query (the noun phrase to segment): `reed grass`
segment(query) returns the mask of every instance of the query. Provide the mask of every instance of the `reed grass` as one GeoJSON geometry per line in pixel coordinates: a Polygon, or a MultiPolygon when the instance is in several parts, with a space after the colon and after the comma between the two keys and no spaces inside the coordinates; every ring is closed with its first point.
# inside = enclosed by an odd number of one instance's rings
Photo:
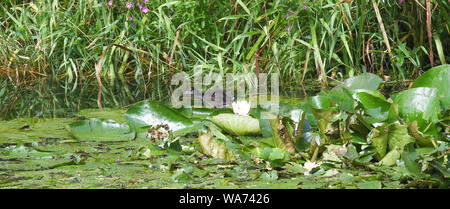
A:
{"type": "MultiPolygon", "coordinates": [[[[108,107],[123,107],[143,99],[168,100],[170,78],[174,73],[183,71],[193,76],[195,66],[201,66],[203,72],[233,73],[248,72],[280,73],[281,88],[301,87],[304,81],[314,80],[326,87],[329,81],[339,80],[368,71],[394,80],[414,78],[432,66],[448,62],[449,34],[449,2],[445,0],[394,1],[360,0],[349,1],[319,0],[314,1],[212,0],[179,0],[152,0],[147,5],[149,12],[145,14],[136,10],[128,10],[122,6],[110,8],[103,4],[107,1],[91,0],[68,1],[48,0],[31,2],[2,0],[0,6],[0,118],[27,116],[57,117],[82,108],[98,106],[99,80],[103,85],[99,104],[108,107]]],[[[120,1],[113,1],[118,5],[120,1]]]]}

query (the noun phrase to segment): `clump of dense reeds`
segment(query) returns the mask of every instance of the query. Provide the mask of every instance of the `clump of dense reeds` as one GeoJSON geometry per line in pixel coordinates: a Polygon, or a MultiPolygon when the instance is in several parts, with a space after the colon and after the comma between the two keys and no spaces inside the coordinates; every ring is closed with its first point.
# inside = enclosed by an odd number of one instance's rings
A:
{"type": "Polygon", "coordinates": [[[363,0],[345,1],[320,0],[312,1],[288,1],[238,0],[221,1],[215,0],[153,1],[104,1],[96,0],[62,1],[49,0],[30,2],[3,0],[0,7],[0,119],[19,115],[40,116],[65,114],[67,110],[75,111],[81,108],[97,106],[99,82],[102,81],[101,104],[112,107],[121,107],[140,100],[149,98],[161,100],[167,99],[170,76],[180,70],[193,74],[194,66],[201,66],[204,72],[217,72],[223,74],[230,72],[281,73],[281,87],[299,86],[306,80],[316,79],[325,86],[331,81],[365,72],[371,72],[394,79],[411,79],[433,65],[445,63],[447,58],[444,52],[449,43],[449,2],[444,0],[390,1],[363,0]]]}

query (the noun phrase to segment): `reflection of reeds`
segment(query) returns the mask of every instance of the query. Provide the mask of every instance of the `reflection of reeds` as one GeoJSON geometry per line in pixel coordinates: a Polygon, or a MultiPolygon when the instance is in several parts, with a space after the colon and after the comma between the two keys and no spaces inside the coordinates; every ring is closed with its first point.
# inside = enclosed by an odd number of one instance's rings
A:
{"type": "Polygon", "coordinates": [[[330,4],[326,1],[282,1],[276,4],[261,0],[237,1],[182,1],[178,2],[154,1],[148,5],[150,12],[145,14],[121,8],[109,9],[103,6],[103,1],[88,0],[74,1],[61,1],[56,4],[49,0],[18,4],[13,1],[1,1],[0,10],[0,117],[47,115],[61,109],[76,110],[80,108],[97,106],[120,107],[144,99],[167,100],[170,87],[170,76],[183,70],[192,76],[194,67],[201,65],[204,73],[215,72],[222,74],[243,72],[280,73],[281,85],[280,90],[298,87],[304,82],[319,78],[319,82],[324,84],[362,73],[366,71],[391,76],[391,80],[415,78],[426,68],[446,62],[444,49],[449,47],[449,2],[441,0],[435,1],[384,1],[344,1],[330,4]],[[135,18],[132,22],[126,19],[131,15],[135,18]],[[439,59],[434,60],[434,49],[439,59]]]}

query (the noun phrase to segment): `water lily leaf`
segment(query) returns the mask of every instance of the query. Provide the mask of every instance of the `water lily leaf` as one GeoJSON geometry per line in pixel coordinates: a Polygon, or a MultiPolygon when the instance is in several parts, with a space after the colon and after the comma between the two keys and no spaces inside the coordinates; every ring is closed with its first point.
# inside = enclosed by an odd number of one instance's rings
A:
{"type": "Polygon", "coordinates": [[[425,176],[425,174],[421,171],[421,167],[420,166],[416,161],[416,160],[418,156],[416,152],[415,154],[414,148],[412,144],[409,144],[407,148],[402,152],[401,157],[405,164],[405,167],[411,175],[412,175],[419,178],[424,178],[425,176]]]}
{"type": "Polygon", "coordinates": [[[120,141],[131,140],[135,138],[135,132],[131,130],[127,124],[121,124],[113,120],[109,120],[93,118],[92,119],[73,122],[73,123],[69,124],[68,129],[77,139],[85,141],[120,141]]]}
{"type": "Polygon", "coordinates": [[[350,90],[344,87],[338,89],[334,89],[330,91],[322,91],[321,93],[325,95],[332,101],[337,104],[338,104],[339,108],[341,108],[348,112],[353,113],[355,112],[355,101],[350,90]]]}
{"type": "Polygon", "coordinates": [[[328,97],[326,96],[316,95],[318,96],[308,97],[307,100],[308,104],[310,104],[312,108],[317,109],[327,109],[331,107],[332,106],[330,101],[328,97]]]}
{"type": "Polygon", "coordinates": [[[393,124],[388,127],[388,140],[389,138],[388,144],[389,150],[395,150],[393,149],[403,150],[406,145],[412,142],[415,142],[414,138],[409,135],[407,129],[407,125],[393,124]]]}
{"type": "Polygon", "coordinates": [[[380,181],[368,181],[366,182],[362,182],[357,184],[358,188],[361,189],[381,189],[382,187],[382,185],[380,181]]]}
{"type": "Polygon", "coordinates": [[[339,145],[329,145],[325,147],[327,147],[327,150],[323,152],[322,156],[324,161],[341,162],[343,162],[342,161],[341,157],[345,155],[347,153],[347,149],[346,148],[339,145]]]}
{"type": "Polygon", "coordinates": [[[219,141],[219,140],[214,138],[210,132],[208,132],[199,136],[198,139],[203,152],[205,154],[212,157],[216,158],[229,160],[233,158],[233,153],[230,151],[226,149],[226,146],[224,142],[219,141]]]}
{"type": "Polygon", "coordinates": [[[438,119],[438,114],[440,111],[438,96],[438,92],[436,88],[419,87],[407,90],[400,92],[394,100],[394,104],[398,104],[398,113],[400,117],[411,122],[413,121],[417,121],[420,132],[425,129],[429,122],[436,122],[438,119]]]}
{"type": "Polygon", "coordinates": [[[398,160],[399,160],[401,155],[400,151],[395,149],[396,150],[392,150],[385,155],[379,162],[380,165],[391,166],[396,165],[397,161],[398,160]]]}
{"type": "Polygon", "coordinates": [[[269,182],[273,182],[277,180],[278,178],[277,171],[275,170],[271,170],[273,171],[265,172],[262,174],[261,174],[260,178],[264,180],[269,182]]]}
{"type": "Polygon", "coordinates": [[[223,113],[225,114],[220,114],[212,117],[211,120],[212,122],[223,129],[229,133],[237,135],[254,135],[259,134],[262,132],[261,131],[258,120],[249,116],[246,116],[233,114],[223,113]]]}
{"type": "Polygon", "coordinates": [[[366,114],[370,116],[366,120],[370,123],[376,123],[384,121],[388,119],[389,107],[390,109],[391,104],[386,100],[382,94],[377,91],[376,91],[367,90],[357,91],[356,96],[359,101],[363,106],[366,114]]]}
{"type": "Polygon", "coordinates": [[[183,168],[182,169],[178,169],[177,171],[171,178],[172,181],[178,183],[187,183],[193,180],[192,179],[192,178],[187,171],[183,168]]]}
{"type": "Polygon", "coordinates": [[[423,74],[414,81],[413,88],[422,87],[429,87],[436,88],[439,92],[438,94],[441,102],[447,110],[450,106],[450,65],[442,65],[434,67],[430,69],[423,74]]]}
{"type": "Polygon", "coordinates": [[[363,73],[363,74],[346,79],[344,82],[334,88],[335,89],[340,89],[344,87],[350,90],[363,89],[376,90],[383,82],[383,80],[378,76],[374,74],[370,73],[363,73]]]}
{"type": "MultiPolygon", "coordinates": [[[[135,104],[132,106],[130,108],[124,116],[124,118],[128,123],[130,127],[138,133],[147,132],[149,126],[155,127],[159,125],[167,125],[172,132],[181,131],[187,128],[192,128],[194,124],[191,119],[188,118],[176,111],[159,102],[147,100],[135,104]]],[[[193,132],[198,129],[192,129],[193,132]]]]}
{"type": "Polygon", "coordinates": [[[373,130],[368,134],[369,141],[371,141],[376,150],[376,154],[374,156],[375,159],[380,160],[386,155],[388,142],[388,127],[385,125],[371,129],[373,130]]]}
{"type": "Polygon", "coordinates": [[[384,125],[373,128],[368,137],[372,144],[376,149],[376,154],[374,155],[375,159],[380,160],[385,156],[387,151],[398,150],[402,151],[405,145],[415,141],[414,138],[408,135],[407,129],[406,125],[394,124],[389,125],[384,125]]]}
{"type": "Polygon", "coordinates": [[[7,156],[11,158],[17,158],[42,159],[52,159],[54,154],[51,152],[42,152],[30,147],[27,147],[22,144],[17,144],[19,145],[12,145],[3,149],[4,152],[5,150],[8,154],[7,156]]]}
{"type": "Polygon", "coordinates": [[[259,152],[255,153],[252,153],[259,157],[265,160],[269,161],[269,163],[273,166],[283,166],[288,158],[289,154],[288,152],[284,150],[279,148],[275,148],[265,147],[264,149],[260,149],[259,152]]]}

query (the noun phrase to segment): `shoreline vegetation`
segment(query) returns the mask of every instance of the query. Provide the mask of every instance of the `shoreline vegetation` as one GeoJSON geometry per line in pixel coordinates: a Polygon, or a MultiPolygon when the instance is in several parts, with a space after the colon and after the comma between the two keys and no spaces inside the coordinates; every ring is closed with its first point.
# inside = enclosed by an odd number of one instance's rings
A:
{"type": "Polygon", "coordinates": [[[65,111],[96,107],[100,80],[102,84],[101,104],[106,107],[120,108],[145,99],[169,100],[170,79],[173,74],[182,71],[191,75],[195,66],[201,66],[204,73],[215,72],[224,75],[228,73],[280,73],[280,92],[286,94],[311,89],[322,89],[346,78],[366,72],[375,73],[389,82],[404,80],[412,81],[432,66],[444,64],[449,60],[443,49],[449,48],[449,1],[334,1],[264,1],[260,0],[242,1],[139,1],[127,6],[127,1],[105,1],[93,0],[71,1],[40,1],[24,3],[20,1],[2,0],[0,7],[0,84],[0,118],[4,120],[20,116],[31,117],[35,116],[46,117],[63,116],[65,111]],[[431,15],[432,21],[428,22],[427,15],[431,15]]]}
{"type": "MultiPolygon", "coordinates": [[[[450,2],[446,0],[320,0],[311,1],[295,0],[272,1],[254,0],[91,0],[69,1],[48,0],[27,2],[10,0],[0,0],[0,188],[260,188],[371,189],[400,188],[449,188],[450,86],[449,44],[450,2]],[[259,101],[260,95],[228,104],[229,108],[175,107],[170,105],[171,93],[179,86],[171,85],[173,76],[181,72],[194,79],[199,68],[203,76],[215,74],[224,77],[229,73],[244,79],[247,85],[254,85],[258,74],[279,74],[279,98],[259,101]]],[[[210,83],[190,92],[202,96],[214,85],[210,83]]],[[[214,96],[227,95],[216,91],[214,96]]]]}

